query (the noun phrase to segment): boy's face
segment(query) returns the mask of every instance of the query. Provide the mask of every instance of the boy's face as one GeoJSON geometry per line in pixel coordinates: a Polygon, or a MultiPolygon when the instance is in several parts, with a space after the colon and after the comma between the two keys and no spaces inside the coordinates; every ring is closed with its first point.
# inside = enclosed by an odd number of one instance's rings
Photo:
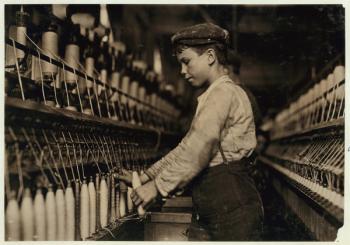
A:
{"type": "Polygon", "coordinates": [[[208,63],[208,58],[206,52],[200,55],[193,49],[191,48],[187,48],[178,53],[177,54],[177,59],[181,65],[181,75],[183,75],[186,80],[192,85],[196,87],[199,87],[206,83],[208,79],[208,72],[209,68],[208,63]]]}

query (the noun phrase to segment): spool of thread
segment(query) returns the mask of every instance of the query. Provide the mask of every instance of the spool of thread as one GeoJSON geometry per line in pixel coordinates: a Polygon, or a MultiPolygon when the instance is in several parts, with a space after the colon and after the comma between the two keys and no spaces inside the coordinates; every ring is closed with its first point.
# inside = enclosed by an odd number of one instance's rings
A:
{"type": "MultiPolygon", "coordinates": [[[[23,6],[22,6],[20,11],[17,11],[16,14],[16,41],[21,44],[25,46],[26,46],[27,42],[26,43],[27,24],[29,19],[29,15],[28,13],[23,11],[23,6]]],[[[22,59],[26,56],[25,55],[24,51],[18,49],[16,50],[17,56],[17,58],[22,59]]]]}
{"type": "Polygon", "coordinates": [[[90,222],[89,228],[90,232],[89,234],[91,235],[96,232],[96,193],[94,183],[92,178],[91,176],[90,181],[88,186],[89,196],[89,202],[90,216],[89,214],[90,220],[89,224],[90,222]]]}
{"type": "MultiPolygon", "coordinates": [[[[129,89],[130,77],[128,76],[123,76],[122,81],[122,86],[121,88],[122,92],[127,94],[129,93],[129,89]]],[[[128,102],[128,98],[126,96],[122,95],[121,98],[121,102],[125,104],[128,102]]]]}
{"type": "Polygon", "coordinates": [[[92,115],[92,110],[89,108],[85,108],[83,111],[84,114],[88,115],[92,115]]]}
{"type": "Polygon", "coordinates": [[[66,106],[65,109],[68,110],[73,111],[77,111],[77,108],[73,106],[66,106]]]}
{"type": "MultiPolygon", "coordinates": [[[[92,57],[87,57],[85,60],[85,66],[86,74],[91,77],[94,77],[94,71],[95,63],[95,59],[92,57]]],[[[89,80],[87,80],[87,88],[89,89],[93,88],[93,82],[89,80]]]]}
{"type": "Polygon", "coordinates": [[[128,187],[127,190],[127,204],[128,212],[131,213],[133,212],[134,206],[133,202],[131,198],[131,193],[132,195],[133,189],[130,187],[128,187]]]}
{"type": "Polygon", "coordinates": [[[73,190],[70,183],[68,183],[68,185],[66,189],[65,196],[66,216],[66,233],[65,231],[67,241],[74,241],[75,235],[75,200],[73,192],[73,190]]]}
{"type": "Polygon", "coordinates": [[[344,98],[345,98],[345,86],[343,85],[339,85],[337,88],[336,94],[338,102],[344,98]]]}
{"type": "Polygon", "coordinates": [[[345,67],[341,65],[339,65],[335,67],[333,72],[334,76],[335,83],[337,84],[344,80],[345,78],[345,67]]]}
{"type": "MultiPolygon", "coordinates": [[[[56,58],[53,56],[56,55],[57,57],[58,51],[58,35],[56,32],[52,31],[47,31],[42,34],[42,48],[44,52],[44,54],[52,58],[56,58]]],[[[55,75],[57,73],[57,69],[58,69],[56,65],[53,65],[48,62],[44,61],[43,63],[42,61],[42,67],[43,75],[46,76],[50,77],[52,72],[55,75]]]]}
{"type": "Polygon", "coordinates": [[[108,80],[108,71],[106,69],[102,69],[100,73],[100,79],[103,84],[107,84],[108,80]]]}
{"type": "MultiPolygon", "coordinates": [[[[146,102],[146,90],[145,86],[140,85],[138,89],[138,97],[142,102],[146,102]]],[[[143,107],[143,104],[140,104],[139,107],[141,109],[143,109],[144,105],[143,107]]]]}
{"type": "MultiPolygon", "coordinates": [[[[15,58],[13,49],[12,45],[6,44],[5,59],[5,66],[14,65],[15,63],[15,58]]],[[[8,33],[8,37],[12,39],[17,40],[17,28],[15,25],[11,25],[9,28],[8,33]]],[[[18,52],[18,50],[15,51],[18,52]]]]}
{"type": "MultiPolygon", "coordinates": [[[[120,83],[120,73],[118,72],[114,72],[112,73],[111,82],[111,87],[117,89],[119,89],[120,83]]],[[[118,93],[116,92],[114,92],[111,98],[112,103],[113,102],[116,102],[118,99],[118,93]]]]}
{"type": "MultiPolygon", "coordinates": [[[[26,46],[27,43],[26,40],[27,27],[25,26],[17,26],[16,33],[16,41],[21,44],[25,46],[26,46]]],[[[25,52],[19,49],[16,50],[17,58],[22,59],[25,57],[25,52]]]]}
{"type": "Polygon", "coordinates": [[[151,101],[150,101],[152,106],[155,107],[157,107],[157,98],[158,100],[157,96],[158,97],[156,93],[152,93],[151,96],[151,101]]]}
{"type": "Polygon", "coordinates": [[[51,107],[55,107],[56,105],[56,103],[55,102],[50,100],[46,100],[46,105],[51,107]]]}
{"type": "Polygon", "coordinates": [[[12,192],[8,202],[5,215],[6,229],[6,240],[9,241],[19,241],[21,232],[20,231],[20,212],[18,204],[16,199],[15,198],[15,194],[16,193],[12,192]]]}
{"type": "MultiPolygon", "coordinates": [[[[87,85],[85,81],[85,78],[81,77],[79,77],[78,82],[78,86],[79,92],[81,97],[84,97],[85,92],[86,94],[87,85]]],[[[77,91],[73,91],[77,94],[79,93],[77,91]]]]}
{"type": "Polygon", "coordinates": [[[64,75],[62,73],[58,73],[54,82],[55,83],[54,86],[56,86],[57,89],[61,89],[62,88],[62,84],[61,80],[60,75],[64,75]]]}
{"type": "Polygon", "coordinates": [[[345,67],[340,65],[336,66],[333,73],[334,73],[334,81],[337,87],[336,93],[336,97],[337,101],[335,105],[336,109],[336,113],[334,114],[334,118],[336,118],[339,116],[343,116],[343,114],[342,112],[344,108],[345,89],[345,85],[343,83],[342,85],[340,84],[345,78],[345,67]]]}
{"type": "Polygon", "coordinates": [[[120,83],[120,73],[115,71],[115,72],[112,73],[111,80],[111,87],[118,89],[119,89],[120,83]]]}
{"type": "Polygon", "coordinates": [[[56,240],[57,220],[56,213],[57,215],[56,209],[56,205],[54,191],[53,193],[52,187],[49,187],[48,191],[46,195],[45,205],[46,215],[47,236],[47,240],[50,241],[54,241],[56,240]]]}
{"type": "Polygon", "coordinates": [[[330,89],[331,90],[335,83],[334,74],[332,73],[328,75],[327,77],[328,93],[330,89]]]}
{"type": "Polygon", "coordinates": [[[108,223],[108,217],[107,213],[108,207],[108,189],[106,181],[104,177],[102,177],[100,185],[100,221],[101,227],[106,227],[108,223]]]}
{"type": "MultiPolygon", "coordinates": [[[[67,64],[71,67],[75,69],[78,69],[78,62],[80,57],[79,54],[79,46],[75,44],[67,44],[65,50],[65,60],[67,64]]],[[[75,83],[75,81],[79,78],[75,74],[69,71],[66,71],[66,79],[67,83],[75,83]]]]}
{"type": "Polygon", "coordinates": [[[36,190],[36,194],[34,200],[34,215],[35,223],[34,221],[35,226],[34,233],[34,240],[41,241],[47,240],[46,239],[46,223],[45,208],[45,203],[43,195],[41,190],[40,188],[36,190]]]}
{"type": "Polygon", "coordinates": [[[326,79],[322,79],[320,83],[322,96],[323,97],[327,91],[327,80],[326,79]]]}
{"type": "Polygon", "coordinates": [[[334,85],[334,77],[333,73],[332,73],[327,76],[326,91],[326,113],[327,111],[325,118],[328,118],[329,111],[331,107],[332,97],[333,94],[332,89],[334,85]]]}
{"type": "Polygon", "coordinates": [[[99,174],[96,174],[95,182],[96,184],[96,227],[97,225],[96,229],[99,230],[101,228],[100,221],[100,178],[99,174]]]}
{"type": "Polygon", "coordinates": [[[31,189],[27,188],[24,190],[24,194],[21,205],[21,215],[22,239],[25,241],[32,241],[34,236],[34,218],[33,207],[33,203],[30,190],[31,189]]]}
{"type": "MultiPolygon", "coordinates": [[[[316,94],[315,87],[312,87],[310,90],[310,103],[311,101],[310,110],[310,126],[313,125],[314,114],[315,108],[315,103],[314,103],[316,98],[316,94]]],[[[287,120],[289,119],[291,115],[289,114],[287,118],[287,120]]]]}
{"type": "Polygon", "coordinates": [[[120,216],[121,218],[125,216],[126,214],[126,207],[127,209],[126,200],[127,188],[126,184],[122,181],[120,181],[120,197],[119,210],[120,216]]]}
{"type": "Polygon", "coordinates": [[[118,101],[118,93],[117,92],[113,92],[111,97],[110,100],[113,104],[114,103],[118,101]]]}
{"type": "Polygon", "coordinates": [[[112,173],[110,176],[110,180],[111,192],[110,199],[111,205],[110,210],[110,222],[114,222],[116,218],[116,213],[115,196],[116,191],[115,186],[115,181],[114,176],[112,173]]]}
{"type": "MultiPolygon", "coordinates": [[[[139,84],[138,86],[138,81],[134,80],[133,80],[130,85],[130,92],[129,94],[134,98],[138,98],[138,90],[139,84]]],[[[134,100],[130,100],[129,102],[131,107],[135,106],[136,105],[136,101],[134,100]]]]}
{"type": "Polygon", "coordinates": [[[57,214],[57,240],[62,241],[66,239],[65,231],[66,229],[66,213],[65,200],[65,196],[63,190],[60,188],[59,187],[56,191],[56,195],[55,196],[56,200],[57,214]]]}
{"type": "MultiPolygon", "coordinates": [[[[320,123],[321,121],[322,104],[323,101],[322,100],[323,96],[322,98],[323,91],[321,86],[321,82],[319,82],[316,86],[317,99],[316,104],[316,118],[315,116],[316,123],[320,123]]],[[[295,112],[294,114],[296,114],[295,112]]]]}
{"type": "Polygon", "coordinates": [[[120,218],[123,218],[126,214],[126,192],[120,192],[120,196],[119,209],[120,218]]]}
{"type": "Polygon", "coordinates": [[[80,227],[81,239],[84,240],[89,237],[90,231],[89,227],[90,223],[90,211],[89,202],[90,202],[89,198],[89,194],[88,187],[86,181],[87,180],[83,180],[83,183],[81,187],[80,198],[80,227]]]}
{"type": "MultiPolygon", "coordinates": [[[[108,74],[106,69],[102,69],[100,73],[100,79],[103,84],[107,84],[107,80],[108,74]]],[[[105,89],[103,85],[98,85],[97,88],[97,92],[100,97],[101,95],[101,94],[105,89]]]]}
{"type": "MultiPolygon", "coordinates": [[[[137,172],[135,171],[133,171],[132,174],[132,185],[133,189],[135,189],[140,186],[141,186],[141,181],[139,176],[137,172]]],[[[143,205],[139,205],[137,208],[137,209],[139,216],[143,216],[145,215],[145,211],[142,206],[143,205]]]]}
{"type": "MultiPolygon", "coordinates": [[[[325,112],[327,101],[326,102],[327,89],[327,81],[326,79],[322,79],[320,83],[321,93],[321,105],[322,109],[321,118],[321,122],[322,122],[326,119],[324,118],[325,112]]],[[[300,105],[299,108],[302,108],[303,105],[300,105]]]]}
{"type": "Polygon", "coordinates": [[[119,219],[121,217],[120,214],[120,193],[119,188],[116,188],[115,197],[115,211],[116,219],[119,219]]]}
{"type": "Polygon", "coordinates": [[[111,202],[110,198],[111,196],[111,183],[110,174],[109,172],[106,176],[107,190],[107,200],[108,204],[107,213],[107,224],[109,221],[110,214],[111,202]]]}
{"type": "Polygon", "coordinates": [[[75,183],[75,226],[76,224],[75,233],[75,240],[79,241],[80,239],[81,241],[80,230],[80,225],[79,227],[80,221],[80,198],[81,200],[80,193],[80,184],[78,180],[76,180],[75,183]]]}

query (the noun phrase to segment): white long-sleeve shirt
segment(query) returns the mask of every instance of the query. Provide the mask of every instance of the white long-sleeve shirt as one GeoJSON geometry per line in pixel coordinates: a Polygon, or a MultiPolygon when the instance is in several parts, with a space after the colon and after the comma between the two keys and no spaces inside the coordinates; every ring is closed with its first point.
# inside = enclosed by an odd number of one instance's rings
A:
{"type": "Polygon", "coordinates": [[[198,97],[198,104],[196,112],[189,131],[176,148],[171,151],[165,156],[150,167],[146,172],[149,177],[155,180],[156,187],[163,196],[167,196],[171,192],[177,188],[182,188],[187,184],[206,167],[211,167],[223,163],[222,157],[218,149],[219,142],[228,161],[237,161],[250,154],[256,145],[256,140],[254,119],[250,102],[247,95],[242,88],[235,84],[229,77],[225,75],[214,81],[204,93],[198,97]]]}

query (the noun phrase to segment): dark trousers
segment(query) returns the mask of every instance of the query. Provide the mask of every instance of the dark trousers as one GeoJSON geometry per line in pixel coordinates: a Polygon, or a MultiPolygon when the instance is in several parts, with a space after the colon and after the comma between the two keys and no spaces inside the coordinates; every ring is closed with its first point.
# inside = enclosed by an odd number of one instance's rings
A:
{"type": "Polygon", "coordinates": [[[262,203],[258,192],[255,187],[253,179],[249,176],[246,162],[241,161],[239,162],[232,162],[229,164],[223,164],[213,167],[205,169],[193,182],[192,196],[194,209],[192,218],[192,222],[189,229],[189,241],[256,241],[260,240],[262,231],[263,213],[262,203]]]}

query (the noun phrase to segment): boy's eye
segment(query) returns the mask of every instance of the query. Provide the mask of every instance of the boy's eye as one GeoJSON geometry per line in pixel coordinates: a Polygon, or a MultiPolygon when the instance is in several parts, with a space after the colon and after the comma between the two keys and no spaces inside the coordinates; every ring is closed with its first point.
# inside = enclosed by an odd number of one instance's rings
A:
{"type": "Polygon", "coordinates": [[[183,64],[188,65],[190,61],[189,59],[183,59],[181,60],[183,64]]]}

